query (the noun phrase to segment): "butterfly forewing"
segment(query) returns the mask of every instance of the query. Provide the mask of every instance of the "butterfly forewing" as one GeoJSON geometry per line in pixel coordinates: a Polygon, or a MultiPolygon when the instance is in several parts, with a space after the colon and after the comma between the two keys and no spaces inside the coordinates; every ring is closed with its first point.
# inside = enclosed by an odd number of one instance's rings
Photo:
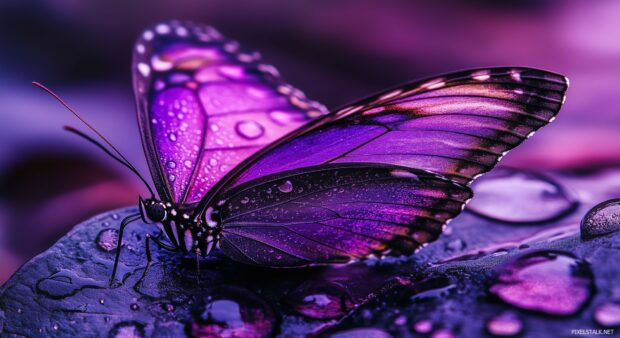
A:
{"type": "Polygon", "coordinates": [[[299,130],[246,163],[245,167],[227,183],[227,188],[267,175],[286,170],[331,163],[371,162],[405,166],[439,173],[461,183],[468,183],[478,175],[491,169],[505,153],[519,144],[536,130],[552,121],[563,103],[567,82],[563,76],[543,71],[525,68],[496,68],[462,72],[410,84],[375,96],[329,114],[320,120],[299,130]]]}
{"type": "Polygon", "coordinates": [[[241,52],[237,43],[225,38],[209,26],[188,23],[168,22],[159,24],[145,31],[135,45],[133,66],[134,86],[143,141],[151,172],[161,199],[179,204],[190,204],[198,201],[231,169],[252,154],[314,118],[326,113],[324,107],[305,98],[302,93],[284,82],[274,67],[261,63],[258,54],[241,52]]]}
{"type": "Polygon", "coordinates": [[[371,254],[410,254],[422,245],[434,239],[440,234],[445,223],[460,212],[464,204],[471,196],[471,190],[435,174],[424,171],[395,166],[361,163],[351,164],[331,164],[289,171],[269,176],[250,182],[232,190],[224,196],[226,202],[221,207],[222,230],[219,247],[229,256],[244,263],[278,267],[286,267],[345,262],[357,258],[364,258],[371,254]]]}

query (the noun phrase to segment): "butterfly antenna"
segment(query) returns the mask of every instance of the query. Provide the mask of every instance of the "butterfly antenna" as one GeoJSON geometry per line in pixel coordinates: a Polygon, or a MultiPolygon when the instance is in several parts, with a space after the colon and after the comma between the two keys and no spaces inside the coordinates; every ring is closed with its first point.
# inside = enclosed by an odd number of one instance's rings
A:
{"type": "Polygon", "coordinates": [[[120,151],[96,129],[91,125],[74,110],[69,105],[50,89],[40,83],[32,81],[32,84],[43,90],[53,97],[59,102],[93,132],[113,150],[111,151],[105,147],[100,143],[91,137],[80,131],[70,126],[65,126],[64,129],[77,135],[83,138],[97,146],[114,159],[122,164],[133,172],[146,186],[152,196],[155,196],[152,188],[138,171],[120,151]]]}
{"type": "Polygon", "coordinates": [[[63,129],[67,131],[77,135],[83,138],[93,144],[99,148],[112,158],[117,161],[124,166],[134,173],[144,184],[150,192],[153,197],[154,195],[153,190],[141,174],[137,170],[137,169],[117,156],[99,142],[83,132],[71,126],[64,126],[63,129]]]}

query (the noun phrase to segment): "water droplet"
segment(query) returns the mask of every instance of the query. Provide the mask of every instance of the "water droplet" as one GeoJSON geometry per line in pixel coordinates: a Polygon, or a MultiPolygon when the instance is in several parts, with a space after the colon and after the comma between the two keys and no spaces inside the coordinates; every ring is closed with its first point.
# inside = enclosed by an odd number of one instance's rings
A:
{"type": "Polygon", "coordinates": [[[253,293],[248,290],[234,287],[228,287],[219,290],[212,296],[207,297],[198,308],[197,314],[192,321],[191,326],[191,335],[195,337],[217,337],[221,336],[236,337],[256,337],[271,336],[275,320],[275,316],[270,306],[263,300],[253,293]]]}
{"type": "Polygon", "coordinates": [[[451,331],[447,329],[442,329],[435,331],[431,336],[431,338],[453,338],[455,337],[452,331],[451,331]]]}
{"type": "Polygon", "coordinates": [[[103,305],[104,303],[105,305],[105,300],[103,299],[99,299],[99,303],[103,305]]]}
{"type": "Polygon", "coordinates": [[[192,166],[192,162],[189,160],[185,160],[184,162],[184,166],[187,168],[191,168],[192,166]]]}
{"type": "Polygon", "coordinates": [[[288,180],[278,186],[278,190],[284,193],[290,193],[293,189],[293,185],[291,181],[288,180]]]}
{"type": "Polygon", "coordinates": [[[394,321],[394,324],[397,326],[401,326],[406,324],[407,322],[407,317],[405,315],[401,315],[397,317],[396,317],[394,321]]]}
{"type": "Polygon", "coordinates": [[[433,328],[433,323],[429,320],[424,319],[426,320],[421,320],[416,322],[414,325],[414,330],[419,333],[425,334],[431,332],[433,328]]]}
{"type": "Polygon", "coordinates": [[[59,329],[59,325],[56,323],[54,323],[52,327],[53,332],[54,331],[58,331],[59,329]]]}
{"type": "Polygon", "coordinates": [[[209,161],[209,165],[213,166],[217,165],[218,162],[217,161],[215,158],[210,158],[209,161]]]}
{"type": "Polygon", "coordinates": [[[521,320],[517,316],[517,315],[511,312],[504,312],[490,319],[486,324],[487,331],[491,334],[497,336],[513,336],[519,334],[521,331],[523,326],[521,320]]]}
{"type": "Polygon", "coordinates": [[[606,327],[616,327],[620,326],[620,304],[616,303],[607,302],[597,306],[594,312],[594,320],[600,325],[606,327]]]}
{"type": "Polygon", "coordinates": [[[116,249],[118,241],[118,231],[115,229],[107,229],[101,231],[98,235],[96,239],[97,246],[104,251],[108,252],[116,249]]]}
{"type": "Polygon", "coordinates": [[[174,182],[176,178],[177,177],[173,174],[170,174],[168,177],[168,178],[170,182],[174,182]]]}
{"type": "Polygon", "coordinates": [[[170,133],[169,136],[170,141],[175,142],[177,139],[177,135],[174,133],[170,133]]]}
{"type": "Polygon", "coordinates": [[[125,321],[127,322],[122,322],[115,325],[110,332],[109,337],[120,338],[141,338],[145,337],[144,325],[140,323],[133,321],[125,321]]]}
{"type": "Polygon", "coordinates": [[[490,288],[490,292],[494,294],[507,303],[519,308],[555,315],[570,315],[578,312],[591,296],[593,281],[592,272],[587,264],[568,253],[552,251],[536,251],[519,256],[507,262],[498,268],[497,275],[497,280],[490,288]]]}
{"type": "Polygon", "coordinates": [[[502,222],[513,223],[535,223],[551,221],[559,218],[574,210],[578,203],[558,183],[547,177],[534,173],[505,168],[498,168],[491,173],[476,181],[472,186],[474,197],[468,206],[466,210],[483,217],[502,222]]]}
{"type": "Polygon", "coordinates": [[[222,172],[226,172],[228,171],[230,167],[227,165],[224,164],[220,166],[220,171],[222,172]]]}
{"type": "Polygon", "coordinates": [[[332,338],[356,338],[360,337],[369,338],[390,338],[391,335],[384,331],[380,329],[376,328],[357,328],[338,332],[330,336],[332,338]]]}
{"type": "Polygon", "coordinates": [[[612,199],[597,205],[590,210],[581,221],[581,237],[587,239],[603,235],[620,230],[620,199],[612,199]]]}
{"type": "Polygon", "coordinates": [[[139,305],[137,303],[133,303],[130,305],[130,309],[134,311],[140,310],[138,309],[140,308],[139,305]]]}
{"type": "Polygon", "coordinates": [[[321,281],[309,281],[302,284],[285,297],[285,302],[291,309],[300,314],[310,318],[319,319],[330,319],[340,317],[349,311],[354,305],[352,298],[348,292],[339,284],[331,282],[321,281]]]}
{"type": "Polygon", "coordinates": [[[172,161],[168,161],[166,164],[166,166],[171,169],[177,168],[176,167],[176,162],[172,161]]]}
{"type": "Polygon", "coordinates": [[[60,271],[40,280],[36,284],[36,288],[38,292],[52,299],[63,299],[67,297],[72,296],[85,289],[102,289],[106,287],[106,283],[101,281],[97,281],[93,279],[79,276],[76,272],[69,270],[61,269],[60,271]]]}
{"type": "Polygon", "coordinates": [[[445,250],[448,252],[459,252],[463,250],[466,246],[465,242],[463,240],[459,239],[455,239],[445,244],[445,250]]]}
{"type": "Polygon", "coordinates": [[[264,134],[264,127],[255,121],[248,120],[246,121],[241,121],[237,123],[235,129],[238,134],[243,137],[247,139],[256,139],[264,134]]]}
{"type": "Polygon", "coordinates": [[[242,204],[246,204],[250,201],[249,197],[245,197],[240,200],[240,201],[242,204]]]}
{"type": "Polygon", "coordinates": [[[165,310],[170,313],[170,312],[174,312],[175,310],[175,306],[173,304],[167,303],[164,305],[163,306],[164,310],[165,310]]]}

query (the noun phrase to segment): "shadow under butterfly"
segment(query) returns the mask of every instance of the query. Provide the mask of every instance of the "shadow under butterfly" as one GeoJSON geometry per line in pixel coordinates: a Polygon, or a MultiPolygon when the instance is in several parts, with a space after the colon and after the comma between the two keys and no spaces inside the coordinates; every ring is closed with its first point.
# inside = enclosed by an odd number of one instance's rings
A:
{"type": "Polygon", "coordinates": [[[120,255],[124,227],[138,219],[159,225],[164,236],[146,236],[147,266],[139,283],[143,281],[151,261],[150,241],[168,250],[195,253],[197,261],[217,247],[234,261],[268,267],[298,267],[348,262],[372,256],[409,255],[440,235],[446,223],[459,214],[473,193],[467,185],[481,174],[492,169],[504,154],[554,119],[564,101],[568,82],[564,76],[536,69],[517,67],[480,69],[457,72],[403,85],[329,113],[322,105],[306,99],[300,91],[285,83],[273,66],[261,63],[259,54],[240,51],[238,43],[225,38],[210,26],[174,21],[158,24],[144,32],[135,45],[133,60],[133,80],[142,139],[158,198],[147,182],[116,148],[67,106],[81,120],[103,140],[104,144],[73,128],[66,128],[90,141],[138,175],[152,193],[148,199],[139,199],[140,212],[122,220],[111,283],[116,283],[115,275],[120,255]]]}

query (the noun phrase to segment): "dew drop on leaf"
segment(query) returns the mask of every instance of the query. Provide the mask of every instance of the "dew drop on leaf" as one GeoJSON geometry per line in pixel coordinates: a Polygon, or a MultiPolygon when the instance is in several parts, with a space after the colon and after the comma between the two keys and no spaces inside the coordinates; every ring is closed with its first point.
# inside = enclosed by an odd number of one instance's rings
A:
{"type": "Polygon", "coordinates": [[[506,303],[522,309],[560,316],[576,314],[592,296],[593,276],[588,264],[568,253],[545,250],[527,253],[510,260],[498,268],[496,280],[490,287],[490,291],[506,303]]]}
{"type": "Polygon", "coordinates": [[[581,222],[581,227],[580,229],[582,238],[587,239],[603,235],[620,230],[620,199],[611,199],[595,206],[585,215],[581,222]]]}

